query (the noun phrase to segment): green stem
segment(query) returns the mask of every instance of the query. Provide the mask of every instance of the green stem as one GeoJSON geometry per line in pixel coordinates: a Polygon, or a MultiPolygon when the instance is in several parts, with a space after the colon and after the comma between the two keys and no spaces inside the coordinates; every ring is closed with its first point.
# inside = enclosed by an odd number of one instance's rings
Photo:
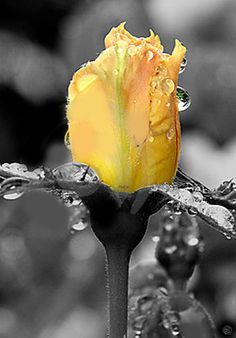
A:
{"type": "Polygon", "coordinates": [[[127,319],[128,297],[128,277],[130,254],[125,246],[121,247],[113,245],[106,247],[107,262],[108,282],[108,301],[109,309],[108,332],[108,338],[127,338],[127,319]]]}

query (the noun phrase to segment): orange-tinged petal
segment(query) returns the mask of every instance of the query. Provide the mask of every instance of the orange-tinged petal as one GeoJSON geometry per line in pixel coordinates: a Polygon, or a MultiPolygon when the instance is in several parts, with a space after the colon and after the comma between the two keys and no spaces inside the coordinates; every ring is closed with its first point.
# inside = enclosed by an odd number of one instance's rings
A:
{"type": "Polygon", "coordinates": [[[170,183],[174,178],[178,162],[180,141],[180,132],[176,94],[176,89],[179,69],[186,50],[177,39],[172,55],[164,54],[159,38],[152,32],[148,38],[136,38],[126,31],[123,24],[112,29],[105,39],[106,48],[95,61],[91,62],[76,72],[69,87],[69,96],[67,114],[69,125],[69,136],[74,161],[86,163],[96,170],[103,181],[118,191],[126,191],[131,192],[144,186],[166,182],[170,183]]]}

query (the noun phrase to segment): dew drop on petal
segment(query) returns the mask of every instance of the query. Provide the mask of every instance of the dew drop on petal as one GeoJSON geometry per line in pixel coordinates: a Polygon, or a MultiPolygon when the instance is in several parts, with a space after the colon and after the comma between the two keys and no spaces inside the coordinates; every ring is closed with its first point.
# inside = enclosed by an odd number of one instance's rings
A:
{"type": "Polygon", "coordinates": [[[149,61],[151,61],[153,59],[154,55],[154,53],[150,50],[148,50],[146,54],[148,62],[149,61]]]}
{"type": "Polygon", "coordinates": [[[173,81],[174,80],[168,79],[166,79],[162,81],[162,88],[163,90],[166,95],[170,95],[174,90],[175,89],[175,85],[173,81]]]}
{"type": "Polygon", "coordinates": [[[151,87],[154,89],[157,87],[157,83],[154,79],[151,83],[151,87]]]}
{"type": "Polygon", "coordinates": [[[167,131],[166,136],[168,140],[172,140],[175,134],[175,132],[173,128],[171,128],[167,131]]]}
{"type": "Polygon", "coordinates": [[[179,74],[183,73],[187,65],[187,61],[188,62],[186,58],[184,57],[180,67],[179,74]]]}
{"type": "Polygon", "coordinates": [[[179,112],[181,112],[189,108],[191,104],[191,99],[189,94],[186,90],[179,86],[177,88],[176,94],[178,101],[178,108],[179,112]]]}
{"type": "Polygon", "coordinates": [[[154,138],[151,134],[148,139],[150,140],[148,141],[152,143],[154,140],[154,138]]]}

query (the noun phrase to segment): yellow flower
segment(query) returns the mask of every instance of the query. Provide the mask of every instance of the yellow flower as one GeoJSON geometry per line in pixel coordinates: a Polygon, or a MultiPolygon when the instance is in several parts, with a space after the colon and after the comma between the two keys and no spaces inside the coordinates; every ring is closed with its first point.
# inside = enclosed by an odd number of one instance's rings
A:
{"type": "Polygon", "coordinates": [[[180,131],[176,90],[180,66],[186,51],[185,47],[177,40],[172,55],[164,53],[159,37],[151,31],[150,36],[146,38],[136,38],[126,31],[123,23],[111,30],[105,39],[105,48],[95,61],[89,62],[75,73],[69,87],[67,115],[69,128],[68,129],[73,161],[86,163],[97,172],[102,181],[118,191],[132,192],[142,187],[153,184],[171,183],[174,179],[178,163],[180,143],[180,131]]]}

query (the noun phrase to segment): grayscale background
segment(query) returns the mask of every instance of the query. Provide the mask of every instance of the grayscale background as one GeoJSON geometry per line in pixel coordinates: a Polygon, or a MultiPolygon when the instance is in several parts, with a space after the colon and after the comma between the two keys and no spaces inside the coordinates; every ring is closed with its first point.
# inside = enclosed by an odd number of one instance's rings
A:
{"type": "MultiPolygon", "coordinates": [[[[200,0],[196,1],[182,0],[76,0],[2,0],[0,4],[0,162],[23,162],[33,169],[42,163],[51,167],[70,161],[70,156],[62,141],[66,130],[65,109],[68,82],[79,65],[94,58],[103,48],[103,38],[112,26],[126,20],[128,30],[138,36],[146,36],[150,27],[159,34],[167,52],[173,48],[175,38],[180,39],[188,49],[187,56],[188,61],[187,70],[180,76],[179,84],[188,90],[192,99],[192,106],[180,115],[182,127],[182,152],[180,165],[189,174],[211,188],[216,187],[223,181],[236,175],[236,0],[200,0]]],[[[67,227],[69,212],[51,196],[34,193],[13,202],[0,201],[0,338],[105,338],[105,289],[104,252],[89,228],[71,237],[67,227]]],[[[219,337],[225,337],[223,326],[228,324],[232,327],[231,337],[236,337],[236,240],[228,241],[221,235],[201,224],[206,246],[206,251],[190,283],[190,287],[211,313],[216,323],[219,337]]],[[[151,239],[155,223],[155,216],[145,239],[133,255],[132,264],[140,260],[153,258],[154,244],[151,239]]],[[[192,338],[199,338],[198,332],[193,329],[192,338]]]]}

